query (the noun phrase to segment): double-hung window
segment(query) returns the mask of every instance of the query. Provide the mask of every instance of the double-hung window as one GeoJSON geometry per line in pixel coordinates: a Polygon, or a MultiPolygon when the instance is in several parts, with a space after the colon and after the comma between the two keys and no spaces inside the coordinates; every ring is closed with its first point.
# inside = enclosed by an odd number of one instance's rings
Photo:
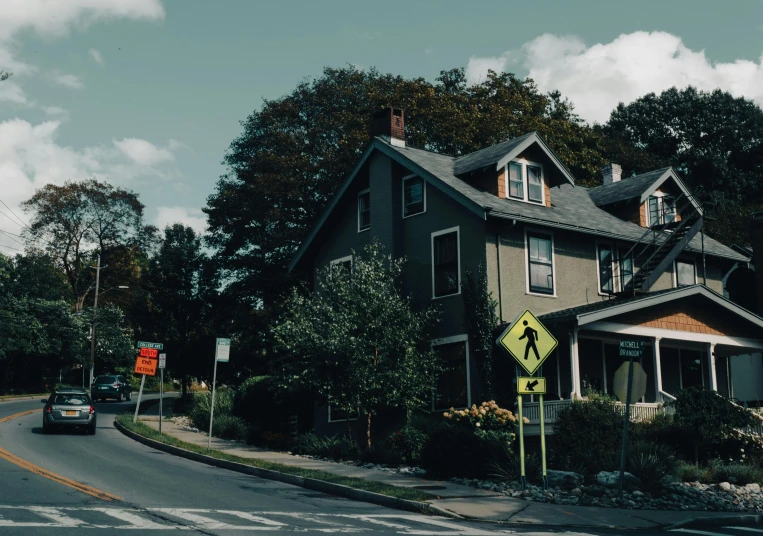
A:
{"type": "Polygon", "coordinates": [[[539,204],[544,204],[544,184],[543,169],[540,165],[524,161],[509,162],[506,171],[506,177],[508,197],[514,199],[539,204]]]}
{"type": "Polygon", "coordinates": [[[460,293],[460,251],[459,228],[456,227],[432,233],[432,256],[433,278],[433,299],[460,293]]]}
{"type": "Polygon", "coordinates": [[[675,197],[668,195],[651,195],[648,199],[649,226],[661,225],[671,223],[676,221],[676,216],[675,197]]]}
{"type": "Polygon", "coordinates": [[[553,251],[553,241],[550,235],[531,233],[527,233],[528,282],[528,288],[530,292],[552,295],[554,294],[553,251]]]}
{"type": "Polygon", "coordinates": [[[425,193],[425,182],[423,178],[414,175],[403,178],[403,216],[404,218],[425,212],[426,208],[425,193]]]}
{"type": "Polygon", "coordinates": [[[696,266],[694,262],[682,260],[675,260],[675,279],[676,287],[690,286],[696,284],[696,266]]]}
{"type": "Polygon", "coordinates": [[[363,190],[358,195],[358,232],[364,231],[370,229],[370,190],[363,190]]]}
{"type": "Polygon", "coordinates": [[[599,291],[604,294],[609,294],[622,291],[626,289],[631,281],[633,276],[633,261],[632,257],[627,257],[624,251],[610,244],[605,243],[597,245],[597,255],[599,275],[599,291]]]}
{"type": "Polygon", "coordinates": [[[432,348],[440,360],[442,366],[442,370],[437,379],[437,386],[434,398],[434,409],[439,410],[468,407],[470,403],[468,361],[468,343],[466,334],[439,340],[432,348]]]}

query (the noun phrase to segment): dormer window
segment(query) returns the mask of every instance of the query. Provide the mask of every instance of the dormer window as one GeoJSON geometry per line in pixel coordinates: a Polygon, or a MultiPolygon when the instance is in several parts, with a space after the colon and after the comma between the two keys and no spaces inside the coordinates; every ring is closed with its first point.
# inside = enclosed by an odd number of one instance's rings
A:
{"type": "Polygon", "coordinates": [[[508,197],[514,199],[537,204],[544,204],[544,185],[543,170],[542,165],[522,160],[510,162],[507,167],[506,174],[508,197]]]}
{"type": "Polygon", "coordinates": [[[648,225],[650,227],[671,223],[676,221],[676,214],[675,199],[673,196],[664,194],[660,192],[656,192],[649,196],[647,205],[649,218],[648,225]]]}

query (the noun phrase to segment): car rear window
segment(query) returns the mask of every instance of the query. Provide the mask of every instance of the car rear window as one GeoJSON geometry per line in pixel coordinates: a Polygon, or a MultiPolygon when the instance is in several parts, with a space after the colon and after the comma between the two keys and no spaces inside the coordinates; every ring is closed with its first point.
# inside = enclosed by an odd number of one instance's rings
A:
{"type": "Polygon", "coordinates": [[[54,399],[53,404],[58,405],[68,405],[72,406],[85,405],[90,403],[89,398],[86,394],[56,394],[54,399]]]}
{"type": "Polygon", "coordinates": [[[107,384],[116,383],[117,379],[113,376],[100,376],[95,379],[95,384],[107,384]]]}

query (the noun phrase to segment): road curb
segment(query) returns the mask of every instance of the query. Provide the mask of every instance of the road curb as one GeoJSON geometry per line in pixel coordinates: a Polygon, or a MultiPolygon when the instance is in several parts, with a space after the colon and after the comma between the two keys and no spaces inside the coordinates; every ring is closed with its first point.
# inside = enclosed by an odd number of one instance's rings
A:
{"type": "Polygon", "coordinates": [[[0,403],[7,402],[26,400],[30,400],[42,397],[49,397],[51,393],[40,393],[42,394],[30,395],[21,395],[17,397],[0,398],[0,403]]]}
{"type": "Polygon", "coordinates": [[[664,527],[664,530],[673,530],[681,528],[686,529],[696,528],[697,529],[723,526],[733,522],[737,524],[741,524],[746,526],[753,525],[759,525],[763,524],[763,515],[759,514],[733,515],[718,517],[695,518],[685,521],[664,527]]]}
{"type": "Polygon", "coordinates": [[[188,459],[209,465],[249,475],[276,481],[316,491],[354,500],[366,502],[395,509],[431,515],[435,515],[457,519],[465,519],[454,513],[424,502],[401,499],[316,479],[297,476],[220,459],[186,450],[159,442],[136,433],[126,428],[115,420],[114,424],[117,429],[125,435],[149,447],[188,459]]]}

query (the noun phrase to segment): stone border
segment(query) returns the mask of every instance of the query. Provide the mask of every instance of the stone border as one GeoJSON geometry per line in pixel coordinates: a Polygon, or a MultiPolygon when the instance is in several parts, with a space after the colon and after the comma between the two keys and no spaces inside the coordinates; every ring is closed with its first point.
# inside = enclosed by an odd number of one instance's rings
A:
{"type": "Polygon", "coordinates": [[[396,498],[373,492],[357,489],[347,486],[316,479],[297,476],[272,470],[260,468],[226,460],[219,459],[162,443],[143,436],[126,428],[115,420],[114,425],[121,432],[132,439],[152,448],[194,461],[248,475],[281,482],[300,487],[353,500],[366,502],[390,508],[429,515],[435,515],[458,519],[466,519],[461,516],[425,502],[414,501],[396,498]]]}

